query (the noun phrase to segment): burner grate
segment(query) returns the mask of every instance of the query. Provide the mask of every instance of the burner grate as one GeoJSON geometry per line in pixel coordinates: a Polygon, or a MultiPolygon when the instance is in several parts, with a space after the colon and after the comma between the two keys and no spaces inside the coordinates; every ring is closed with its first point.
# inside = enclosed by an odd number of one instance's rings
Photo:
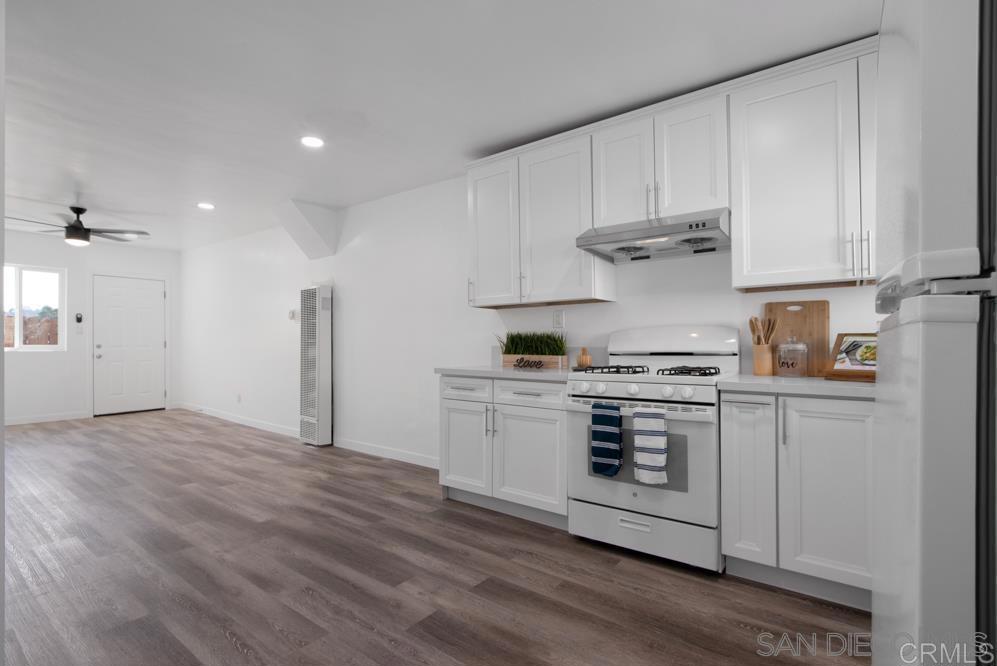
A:
{"type": "Polygon", "coordinates": [[[675,366],[675,367],[659,369],[656,374],[661,375],[694,376],[715,376],[720,374],[720,367],[712,366],[675,366]]]}
{"type": "Polygon", "coordinates": [[[594,366],[586,368],[584,372],[590,374],[609,374],[626,375],[649,374],[649,367],[641,365],[610,365],[608,366],[594,366]]]}

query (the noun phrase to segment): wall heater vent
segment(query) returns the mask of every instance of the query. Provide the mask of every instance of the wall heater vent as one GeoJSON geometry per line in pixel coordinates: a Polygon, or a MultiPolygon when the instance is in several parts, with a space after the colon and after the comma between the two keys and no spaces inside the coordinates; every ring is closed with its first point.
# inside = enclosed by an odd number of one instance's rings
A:
{"type": "Polygon", "coordinates": [[[302,442],[318,446],[332,445],[333,421],[332,347],[332,298],[331,287],[318,286],[301,290],[300,311],[300,396],[299,437],[302,442]]]}

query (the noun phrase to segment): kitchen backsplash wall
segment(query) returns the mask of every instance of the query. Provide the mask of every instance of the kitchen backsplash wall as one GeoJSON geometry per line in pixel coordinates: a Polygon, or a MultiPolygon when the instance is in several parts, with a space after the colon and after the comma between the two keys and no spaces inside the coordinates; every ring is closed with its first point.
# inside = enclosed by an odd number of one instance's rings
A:
{"type": "Polygon", "coordinates": [[[737,292],[731,288],[731,266],[729,253],[702,256],[617,266],[617,302],[502,310],[497,311],[508,330],[551,329],[555,310],[564,309],[568,345],[574,347],[605,348],[611,331],[623,328],[669,324],[719,324],[737,327],[740,332],[741,364],[742,372],[751,372],[751,345],[747,327],[748,317],[762,314],[763,304],[769,301],[826,300],[830,302],[830,326],[832,337],[839,332],[871,332],[876,330],[879,318],[874,309],[875,288],[870,286],[747,293],[737,292]]]}

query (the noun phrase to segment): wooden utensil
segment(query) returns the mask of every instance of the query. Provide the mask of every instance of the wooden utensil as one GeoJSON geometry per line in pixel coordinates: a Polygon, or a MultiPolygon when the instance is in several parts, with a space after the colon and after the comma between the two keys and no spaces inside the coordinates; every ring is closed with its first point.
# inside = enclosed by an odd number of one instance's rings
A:
{"type": "Polygon", "coordinates": [[[808,376],[825,376],[831,365],[829,328],[829,302],[825,300],[820,301],[801,301],[767,302],[764,307],[764,315],[766,319],[777,320],[776,327],[772,333],[769,341],[774,349],[790,337],[794,337],[808,345],[808,376]]]}

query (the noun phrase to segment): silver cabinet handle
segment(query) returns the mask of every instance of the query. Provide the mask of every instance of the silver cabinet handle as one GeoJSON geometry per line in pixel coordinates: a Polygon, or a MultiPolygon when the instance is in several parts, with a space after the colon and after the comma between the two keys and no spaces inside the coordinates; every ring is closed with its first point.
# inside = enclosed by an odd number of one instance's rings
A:
{"type": "Polygon", "coordinates": [[[651,218],[651,190],[652,188],[650,184],[647,184],[646,189],[646,215],[648,222],[651,218]]]}
{"type": "Polygon", "coordinates": [[[864,274],[870,277],[872,276],[871,267],[871,230],[867,229],[866,228],[864,241],[866,256],[864,267],[864,274]]]}
{"type": "Polygon", "coordinates": [[[513,395],[519,396],[532,397],[538,397],[536,398],[542,397],[543,394],[539,392],[517,391],[513,391],[513,395]]]}
{"type": "Polygon", "coordinates": [[[488,422],[488,418],[490,407],[488,404],[485,408],[484,431],[484,435],[487,436],[490,432],[488,422]]]}
{"type": "Polygon", "coordinates": [[[497,420],[498,412],[497,407],[492,407],[492,424],[491,433],[493,436],[498,433],[497,428],[497,420]]]}
{"type": "Polygon", "coordinates": [[[473,387],[461,386],[454,385],[449,387],[449,389],[453,390],[462,391],[473,391],[477,390],[473,387]]]}
{"type": "Polygon", "coordinates": [[[660,209],[659,198],[661,187],[659,181],[655,181],[654,207],[655,211],[655,217],[660,217],[660,209]]]}
{"type": "Polygon", "coordinates": [[[99,353],[95,355],[96,360],[97,359],[101,359],[102,358],[102,354],[99,353]]]}
{"type": "Polygon", "coordinates": [[[782,442],[783,446],[788,446],[787,421],[786,413],[787,411],[784,403],[779,405],[779,408],[781,412],[782,434],[782,442]]]}
{"type": "Polygon", "coordinates": [[[849,240],[847,241],[850,246],[851,261],[850,272],[853,277],[857,276],[856,259],[855,234],[851,231],[849,240]]]}
{"type": "Polygon", "coordinates": [[[101,349],[102,347],[102,345],[101,344],[97,344],[94,346],[98,349],[101,349]]]}
{"type": "Polygon", "coordinates": [[[468,304],[473,305],[473,281],[469,278],[467,282],[467,294],[468,304]]]}

